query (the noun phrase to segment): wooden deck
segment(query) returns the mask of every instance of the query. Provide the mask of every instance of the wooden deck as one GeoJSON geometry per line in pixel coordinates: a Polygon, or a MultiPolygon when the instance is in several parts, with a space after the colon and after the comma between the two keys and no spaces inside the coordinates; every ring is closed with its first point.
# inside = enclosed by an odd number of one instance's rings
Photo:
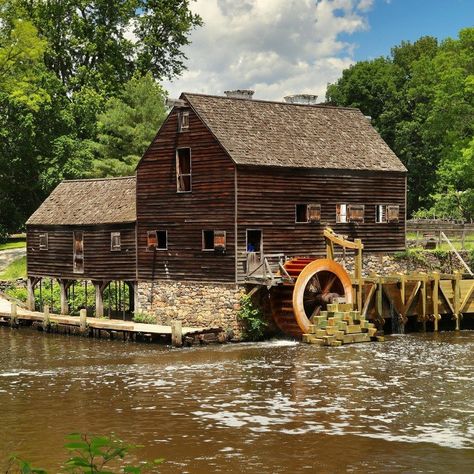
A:
{"type": "MultiPolygon", "coordinates": [[[[125,333],[129,336],[137,335],[172,336],[173,331],[171,326],[137,323],[129,321],[114,320],[102,318],[86,317],[86,324],[89,329],[101,331],[111,331],[125,333]]],[[[44,313],[34,311],[30,311],[17,306],[17,315],[16,319],[21,322],[30,323],[38,322],[43,323],[45,319],[44,313]]],[[[221,327],[192,327],[182,326],[181,331],[182,337],[193,336],[197,336],[207,334],[217,334],[223,331],[221,327]]],[[[80,327],[80,317],[54,314],[49,314],[49,322],[59,325],[74,327],[80,327]]],[[[0,318],[8,322],[11,320],[11,302],[0,297],[0,318]]]]}

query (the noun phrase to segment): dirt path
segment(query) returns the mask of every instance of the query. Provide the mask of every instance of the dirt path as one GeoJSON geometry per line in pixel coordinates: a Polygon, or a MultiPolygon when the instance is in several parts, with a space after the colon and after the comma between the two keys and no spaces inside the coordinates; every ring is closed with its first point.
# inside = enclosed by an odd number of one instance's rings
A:
{"type": "Polygon", "coordinates": [[[0,251],[0,273],[2,273],[10,263],[26,255],[26,248],[19,248],[17,249],[11,249],[0,251]]]}

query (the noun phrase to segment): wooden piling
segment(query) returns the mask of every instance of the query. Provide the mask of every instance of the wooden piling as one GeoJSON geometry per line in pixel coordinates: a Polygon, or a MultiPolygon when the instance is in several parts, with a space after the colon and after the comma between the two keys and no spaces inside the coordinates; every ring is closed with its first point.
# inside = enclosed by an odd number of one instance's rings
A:
{"type": "Polygon", "coordinates": [[[434,272],[432,276],[433,277],[432,296],[433,311],[434,323],[434,331],[437,332],[438,330],[438,325],[440,317],[439,310],[439,290],[440,276],[439,272],[434,272]]]}
{"type": "Polygon", "coordinates": [[[50,309],[49,305],[44,305],[43,312],[43,330],[48,331],[50,327],[51,324],[50,319],[50,309]]]}
{"type": "Polygon", "coordinates": [[[80,312],[80,329],[81,333],[85,333],[87,329],[87,310],[85,309],[81,309],[80,312]]]}
{"type": "Polygon", "coordinates": [[[454,315],[456,323],[456,330],[460,330],[460,323],[461,315],[460,311],[461,305],[461,284],[462,274],[458,271],[454,271],[454,279],[453,284],[454,286],[453,291],[454,289],[453,299],[454,315]]]}
{"type": "Polygon", "coordinates": [[[18,322],[17,317],[17,304],[13,302],[12,304],[11,302],[11,314],[10,323],[11,327],[12,327],[16,326],[18,322]]]}
{"type": "Polygon", "coordinates": [[[176,347],[181,347],[182,345],[182,322],[176,320],[171,322],[171,341],[173,346],[176,347]]]}

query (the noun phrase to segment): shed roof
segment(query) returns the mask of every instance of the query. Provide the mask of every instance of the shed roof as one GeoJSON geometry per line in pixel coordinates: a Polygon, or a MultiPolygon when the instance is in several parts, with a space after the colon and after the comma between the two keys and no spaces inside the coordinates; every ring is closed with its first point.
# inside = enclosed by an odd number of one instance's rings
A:
{"type": "Polygon", "coordinates": [[[406,168],[373,127],[370,122],[358,109],[318,105],[306,105],[186,93],[181,94],[209,128],[236,164],[247,165],[364,170],[407,172],[406,168]]]}
{"type": "Polygon", "coordinates": [[[136,222],[136,201],[135,192],[136,182],[135,177],[118,178],[78,180],[62,181],[49,196],[27,221],[27,225],[87,225],[125,223],[136,222]]]}

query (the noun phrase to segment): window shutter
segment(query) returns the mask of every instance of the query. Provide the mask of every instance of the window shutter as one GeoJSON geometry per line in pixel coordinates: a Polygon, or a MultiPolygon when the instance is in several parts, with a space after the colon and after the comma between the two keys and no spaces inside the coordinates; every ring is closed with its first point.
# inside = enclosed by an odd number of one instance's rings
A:
{"type": "Polygon", "coordinates": [[[147,234],[147,247],[150,249],[156,248],[158,244],[157,233],[156,231],[148,231],[147,234]]]}
{"type": "Polygon", "coordinates": [[[120,251],[121,249],[121,236],[120,232],[112,232],[111,235],[111,251],[120,251]]]}
{"type": "Polygon", "coordinates": [[[364,212],[365,206],[363,205],[356,205],[352,204],[348,206],[348,213],[349,221],[352,222],[364,222],[364,212]]]}
{"type": "Polygon", "coordinates": [[[387,207],[387,221],[392,223],[396,223],[399,222],[399,205],[390,205],[388,206],[387,207]]]}
{"type": "Polygon", "coordinates": [[[226,232],[224,231],[214,231],[214,249],[222,251],[226,249],[226,232]]]}
{"type": "Polygon", "coordinates": [[[308,204],[308,218],[309,222],[320,222],[321,218],[321,205],[319,204],[308,204]]]}

